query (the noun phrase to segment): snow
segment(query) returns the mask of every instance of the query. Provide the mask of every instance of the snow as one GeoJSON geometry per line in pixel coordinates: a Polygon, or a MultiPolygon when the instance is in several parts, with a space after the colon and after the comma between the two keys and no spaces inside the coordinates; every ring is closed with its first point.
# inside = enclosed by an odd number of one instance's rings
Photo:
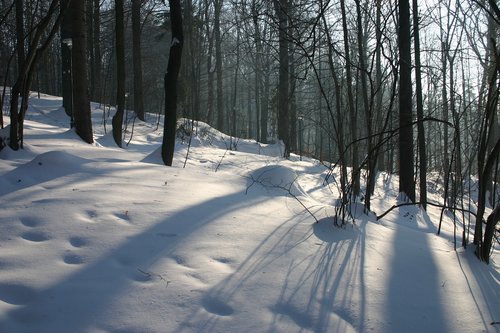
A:
{"type": "MultiPolygon", "coordinates": [[[[500,306],[498,247],[489,266],[477,261],[472,248],[453,250],[453,222],[445,216],[441,235],[436,235],[440,211],[432,206],[427,214],[412,206],[395,209],[378,222],[373,215],[363,215],[360,203],[356,208],[355,219],[342,228],[332,226],[337,187],[332,176],[325,185],[328,169],[315,160],[294,156],[289,160],[282,160],[280,144],[266,145],[243,139],[234,140],[202,123],[196,128],[186,165],[187,139],[177,141],[173,167],[163,166],[159,150],[163,128],[156,129],[155,118],[145,122],[136,121],[132,140],[124,149],[116,148],[110,135],[110,120],[105,134],[103,126],[103,110],[92,104],[96,144],[84,144],[70,128],[59,98],[42,95],[41,99],[32,98],[25,125],[25,149],[15,152],[6,147],[0,153],[0,332],[376,332],[500,332],[500,306]],[[236,142],[237,150],[225,150],[236,142]]],[[[378,215],[397,202],[397,177],[381,174],[372,206],[378,215]]],[[[431,199],[439,200],[437,194],[430,193],[431,199]]]]}

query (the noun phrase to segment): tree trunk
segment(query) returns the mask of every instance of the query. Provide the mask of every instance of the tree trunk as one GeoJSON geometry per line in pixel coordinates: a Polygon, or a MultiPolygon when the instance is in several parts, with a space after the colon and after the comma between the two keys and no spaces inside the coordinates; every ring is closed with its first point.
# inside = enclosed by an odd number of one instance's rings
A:
{"type": "Polygon", "coordinates": [[[224,132],[224,104],[222,68],[222,45],[220,23],[220,15],[223,3],[223,0],[215,0],[214,23],[215,48],[216,58],[217,87],[217,130],[224,132]]]}
{"type": "Polygon", "coordinates": [[[376,156],[374,156],[373,144],[373,140],[372,136],[374,123],[372,108],[368,99],[368,90],[367,77],[368,73],[365,60],[366,56],[364,41],[364,35],[362,21],[361,7],[360,0],[355,0],[357,17],[357,41],[361,82],[361,91],[364,113],[365,113],[367,134],[367,171],[365,197],[365,209],[370,212],[371,206],[371,196],[375,188],[376,162],[376,156]]]}
{"type": "Polygon", "coordinates": [[[427,200],[427,183],[426,179],[427,171],[427,157],[426,152],[425,131],[423,121],[423,106],[421,74],[420,47],[419,31],[418,0],[413,0],[413,9],[414,37],[415,59],[415,69],[416,91],[417,121],[419,168],[419,180],[420,196],[419,200],[423,209],[426,210],[427,200]]]}
{"type": "Polygon", "coordinates": [[[211,125],[215,125],[212,123],[214,115],[214,80],[214,70],[212,62],[213,57],[214,39],[214,32],[210,33],[210,23],[209,10],[210,2],[212,2],[208,0],[204,0],[205,4],[205,21],[206,31],[205,31],[208,41],[208,46],[206,63],[207,69],[208,78],[207,87],[207,107],[206,122],[211,125]]]}
{"type": "MultiPolygon", "coordinates": [[[[351,125],[350,123],[351,141],[354,141],[358,139],[357,134],[357,114],[354,105],[354,101],[352,89],[352,79],[350,53],[349,40],[345,5],[345,1],[341,0],[340,3],[341,6],[344,46],[346,69],[348,112],[350,116],[351,125]]],[[[351,157],[352,175],[352,191],[354,195],[358,195],[360,191],[360,179],[358,155],[358,145],[354,144],[352,147],[351,157]]]]}
{"type": "MultiPolygon", "coordinates": [[[[255,105],[256,123],[255,130],[256,134],[255,138],[262,141],[262,137],[260,133],[261,126],[260,125],[261,112],[260,110],[262,83],[262,42],[260,34],[260,26],[258,22],[259,14],[257,7],[256,0],[252,0],[251,13],[253,22],[254,30],[254,42],[256,51],[255,60],[255,75],[254,79],[255,99],[255,105]]],[[[252,126],[249,117],[249,133],[251,133],[252,126]]]]}
{"type": "Polygon", "coordinates": [[[86,143],[93,143],[92,123],[91,119],[90,102],[88,92],[87,59],[85,9],[86,1],[71,1],[72,25],[73,44],[72,57],[72,71],[73,99],[73,113],[76,132],[86,143]]]}
{"type": "Polygon", "coordinates": [[[169,0],[172,36],[167,72],[165,76],[165,107],[164,130],[162,145],[162,158],[166,166],[172,166],[175,145],[176,121],[177,99],[177,80],[181,64],[182,49],[184,40],[183,36],[182,19],[180,0],[169,0]]]}
{"type": "MultiPolygon", "coordinates": [[[[71,63],[71,49],[67,41],[72,38],[72,9],[73,8],[69,7],[66,15],[64,15],[62,20],[61,27],[61,48],[62,84],[62,88],[63,106],[67,115],[71,118],[73,114],[72,107],[73,103],[72,100],[71,63]]],[[[62,0],[63,3],[69,4],[70,0],[62,0]]],[[[73,125],[71,123],[71,128],[73,125]]]]}
{"type": "Polygon", "coordinates": [[[16,46],[17,52],[17,61],[18,79],[11,90],[11,100],[10,111],[11,115],[10,132],[10,147],[14,150],[19,150],[19,140],[20,138],[18,117],[19,113],[19,106],[18,99],[21,93],[22,86],[25,84],[24,73],[25,50],[24,49],[24,1],[22,0],[18,0],[16,3],[16,34],[17,42],[16,46]]]}
{"type": "Polygon", "coordinates": [[[500,203],[489,216],[487,219],[485,231],[484,236],[484,241],[482,247],[481,259],[485,261],[488,265],[490,257],[492,244],[495,231],[495,227],[500,220],[500,203]]]}
{"type": "Polygon", "coordinates": [[[133,50],[133,64],[134,82],[133,80],[134,88],[134,96],[133,94],[134,102],[134,110],[137,116],[140,120],[144,121],[144,113],[143,90],[142,62],[141,47],[141,0],[132,0],[132,28],[133,50]]]}
{"type": "Polygon", "coordinates": [[[124,5],[123,0],[115,0],[115,14],[116,24],[115,28],[116,40],[116,52],[117,74],[117,83],[116,112],[112,120],[113,139],[119,147],[122,147],[122,127],[124,114],[125,100],[125,62],[124,39],[124,5]]]}
{"type": "MultiPolygon", "coordinates": [[[[236,63],[234,73],[234,83],[233,81],[234,87],[233,93],[232,108],[232,114],[231,135],[232,137],[236,138],[237,134],[237,107],[238,85],[238,80],[240,61],[240,30],[237,25],[236,47],[236,63]]],[[[236,147],[231,147],[232,149],[236,147]]]]}
{"type": "Polygon", "coordinates": [[[100,43],[100,35],[101,37],[100,28],[100,0],[94,0],[93,11],[93,35],[92,33],[93,41],[93,53],[94,61],[93,68],[94,86],[92,87],[94,94],[93,92],[94,101],[102,102],[103,94],[101,90],[102,63],[102,59],[100,43]]]}
{"type": "Polygon", "coordinates": [[[412,93],[411,70],[411,62],[410,43],[411,39],[410,30],[410,21],[409,0],[403,0],[399,2],[399,19],[398,40],[400,56],[400,77],[399,100],[399,148],[400,182],[399,191],[405,193],[409,200],[415,202],[414,164],[413,145],[412,112],[412,93]]]}
{"type": "Polygon", "coordinates": [[[282,140],[284,144],[284,150],[283,157],[288,158],[290,154],[290,137],[289,114],[289,105],[288,101],[289,95],[289,58],[288,49],[287,30],[288,0],[274,0],[275,11],[279,21],[278,31],[279,37],[279,68],[278,107],[278,139],[282,140]]]}
{"type": "MultiPolygon", "coordinates": [[[[290,127],[289,132],[289,139],[290,151],[298,152],[297,145],[298,136],[297,127],[297,112],[296,89],[296,79],[295,56],[294,42],[290,41],[288,44],[289,66],[289,87],[288,102],[289,108],[288,112],[289,116],[288,119],[290,127]]],[[[294,30],[293,32],[294,24],[292,21],[293,17],[297,14],[293,6],[293,0],[288,0],[288,11],[287,15],[289,22],[287,25],[287,30],[288,36],[294,36],[294,30]]]]}

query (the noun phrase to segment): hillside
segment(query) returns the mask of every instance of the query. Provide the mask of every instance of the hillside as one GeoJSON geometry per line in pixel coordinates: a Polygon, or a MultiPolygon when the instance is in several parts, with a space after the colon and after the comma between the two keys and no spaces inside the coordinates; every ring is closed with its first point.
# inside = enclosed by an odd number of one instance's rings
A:
{"type": "MultiPolygon", "coordinates": [[[[352,207],[356,219],[340,229],[331,223],[338,192],[334,176],[324,183],[329,170],[314,159],[281,159],[280,145],[265,145],[242,139],[234,140],[202,123],[198,124],[187,159],[188,139],[177,141],[173,167],[164,167],[159,152],[162,134],[153,116],[145,122],[135,121],[132,139],[129,125],[124,142],[131,141],[124,149],[116,148],[111,135],[111,120],[103,124],[103,110],[93,104],[95,144],[89,145],[82,142],[73,131],[57,97],[32,98],[25,126],[25,149],[15,152],[7,148],[0,151],[0,332],[104,332],[108,333],[173,332],[500,332],[500,276],[498,247],[488,267],[474,257],[472,246],[454,251],[452,220],[446,216],[441,235],[436,235],[440,210],[430,207],[428,214],[410,206],[394,210],[381,220],[362,214],[361,205],[352,207]],[[227,150],[231,142],[236,142],[236,150],[227,150]]],[[[380,215],[397,201],[397,177],[381,173],[372,203],[373,210],[380,215]]],[[[432,200],[439,200],[438,193],[429,193],[432,200]]]]}

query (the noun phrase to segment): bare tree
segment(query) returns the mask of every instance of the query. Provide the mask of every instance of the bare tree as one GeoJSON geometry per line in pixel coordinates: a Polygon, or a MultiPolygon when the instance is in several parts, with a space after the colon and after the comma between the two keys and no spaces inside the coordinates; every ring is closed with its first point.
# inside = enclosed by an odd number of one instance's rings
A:
{"type": "Polygon", "coordinates": [[[124,115],[125,101],[125,57],[124,34],[124,4],[123,0],[115,0],[115,20],[116,18],[115,29],[116,54],[117,72],[116,112],[112,119],[113,139],[119,147],[122,147],[122,127],[124,115]]]}
{"type": "Polygon", "coordinates": [[[167,72],[165,75],[165,107],[164,130],[162,145],[162,157],[163,161],[167,166],[171,166],[173,161],[173,156],[175,148],[175,140],[177,112],[177,81],[181,65],[182,51],[184,40],[182,22],[182,16],[180,0],[169,0],[170,8],[170,15],[172,34],[167,72]]]}
{"type": "Polygon", "coordinates": [[[134,92],[133,96],[134,102],[134,111],[137,116],[140,120],[144,120],[143,86],[142,67],[141,42],[141,0],[132,0],[132,22],[133,56],[133,62],[134,92]]]}
{"type": "MultiPolygon", "coordinates": [[[[354,141],[358,139],[357,134],[357,116],[354,104],[354,99],[352,89],[352,77],[351,64],[349,40],[346,9],[344,0],[340,0],[342,19],[344,52],[346,71],[347,100],[348,108],[348,112],[350,116],[350,127],[351,141],[354,141]]],[[[357,145],[353,145],[351,150],[352,182],[352,191],[354,195],[358,195],[360,190],[360,179],[358,155],[358,150],[357,145]]]]}
{"type": "MultiPolygon", "coordinates": [[[[62,7],[62,9],[58,16],[54,19],[59,5],[59,1],[53,0],[48,8],[46,13],[36,25],[36,26],[30,33],[29,43],[24,60],[16,80],[11,89],[11,99],[10,106],[11,112],[10,117],[11,121],[10,128],[10,140],[9,145],[14,150],[19,149],[23,142],[23,127],[25,115],[28,107],[29,95],[31,85],[33,78],[34,69],[40,58],[47,49],[51,43],[56,34],[66,7],[62,7]],[[46,37],[42,42],[43,33],[49,30],[46,37]],[[19,107],[19,97],[21,97],[21,104],[19,107]]],[[[22,40],[18,38],[18,43],[22,43],[24,49],[24,45],[26,36],[22,36],[22,40]]]]}
{"type": "Polygon", "coordinates": [[[93,143],[92,124],[90,106],[90,102],[88,93],[87,54],[86,19],[85,9],[86,5],[86,1],[76,1],[74,0],[70,2],[72,17],[72,76],[73,98],[73,115],[76,133],[87,143],[93,143]]]}
{"type": "Polygon", "coordinates": [[[282,140],[285,146],[283,156],[288,158],[290,154],[290,142],[289,119],[289,107],[288,103],[289,93],[289,65],[288,42],[287,33],[288,9],[288,0],[274,0],[274,4],[276,15],[278,19],[279,49],[279,64],[278,111],[278,138],[282,140]]]}
{"type": "Polygon", "coordinates": [[[220,24],[221,18],[221,12],[223,4],[223,0],[215,0],[214,21],[215,52],[216,63],[217,83],[216,81],[217,89],[216,95],[217,103],[217,129],[224,132],[224,102],[223,85],[223,81],[222,50],[222,41],[220,24]]]}
{"type": "Polygon", "coordinates": [[[410,201],[415,202],[414,162],[413,147],[412,110],[412,93],[411,70],[411,60],[410,43],[411,39],[410,30],[410,19],[409,0],[399,1],[399,17],[398,40],[400,56],[399,64],[400,68],[399,103],[399,160],[400,170],[399,174],[400,178],[400,192],[404,192],[410,201]]]}
{"type": "Polygon", "coordinates": [[[419,167],[419,188],[420,200],[422,208],[426,209],[427,201],[427,160],[425,136],[425,132],[423,120],[423,108],[422,85],[421,63],[420,54],[420,33],[418,9],[418,0],[413,0],[413,9],[412,7],[413,15],[415,60],[415,72],[416,90],[417,124],[419,167]]]}

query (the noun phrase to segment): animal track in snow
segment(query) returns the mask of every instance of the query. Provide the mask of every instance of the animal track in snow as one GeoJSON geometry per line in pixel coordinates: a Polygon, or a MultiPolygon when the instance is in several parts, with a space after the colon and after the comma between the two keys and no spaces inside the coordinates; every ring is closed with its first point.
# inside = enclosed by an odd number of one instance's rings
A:
{"type": "Polygon", "coordinates": [[[229,316],[233,314],[234,313],[234,309],[230,306],[228,305],[224,302],[217,298],[209,296],[207,296],[203,298],[202,303],[203,306],[206,311],[219,316],[229,316]]]}
{"type": "Polygon", "coordinates": [[[49,240],[50,238],[49,236],[41,232],[33,231],[29,231],[22,234],[21,233],[21,238],[31,242],[41,242],[49,240]]]}
{"type": "Polygon", "coordinates": [[[72,253],[68,253],[63,256],[63,260],[66,264],[73,265],[77,265],[82,264],[84,263],[84,259],[80,256],[76,254],[72,253]]]}
{"type": "Polygon", "coordinates": [[[95,223],[97,218],[98,218],[98,214],[96,211],[92,210],[87,210],[77,216],[77,220],[80,220],[89,223],[95,223]]]}
{"type": "Polygon", "coordinates": [[[73,247],[78,248],[84,247],[88,243],[86,239],[79,237],[71,237],[69,240],[69,242],[73,247]]]}
{"type": "Polygon", "coordinates": [[[177,264],[183,266],[183,267],[191,269],[192,268],[188,266],[184,257],[177,255],[173,255],[172,258],[177,264]]]}
{"type": "Polygon", "coordinates": [[[231,267],[231,263],[234,261],[229,258],[225,257],[216,257],[211,259],[211,263],[215,265],[216,267],[222,271],[229,272],[233,272],[233,268],[231,267]]]}
{"type": "Polygon", "coordinates": [[[134,272],[132,276],[132,278],[134,281],[143,283],[150,282],[153,280],[153,276],[147,272],[141,271],[137,270],[139,271],[134,272]]]}
{"type": "Polygon", "coordinates": [[[224,264],[229,264],[233,261],[232,260],[226,257],[216,257],[211,259],[215,260],[214,261],[224,264]]]}
{"type": "Polygon", "coordinates": [[[207,285],[207,284],[206,280],[201,277],[198,273],[190,272],[185,274],[188,278],[192,279],[197,283],[201,284],[203,286],[207,285]]]}
{"type": "Polygon", "coordinates": [[[24,217],[20,219],[21,222],[24,226],[32,228],[39,226],[41,223],[41,221],[36,218],[32,217],[24,217]]]}
{"type": "Polygon", "coordinates": [[[133,223],[130,220],[129,212],[128,210],[124,210],[126,211],[116,212],[112,214],[118,219],[116,221],[121,224],[125,225],[129,225],[133,223]]]}

